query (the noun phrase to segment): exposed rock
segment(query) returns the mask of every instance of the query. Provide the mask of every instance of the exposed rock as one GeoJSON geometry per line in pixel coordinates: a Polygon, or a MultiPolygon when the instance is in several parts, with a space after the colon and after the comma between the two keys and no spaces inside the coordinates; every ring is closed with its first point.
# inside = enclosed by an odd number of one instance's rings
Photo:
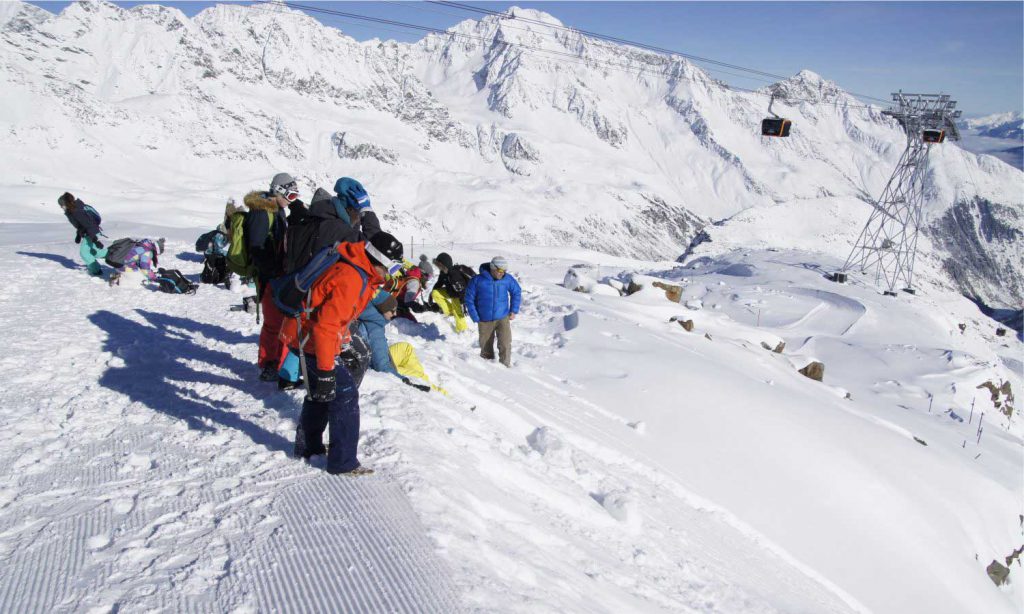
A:
{"type": "Polygon", "coordinates": [[[643,289],[643,285],[639,284],[632,280],[631,279],[625,289],[625,295],[631,295],[637,293],[643,289]]]}
{"type": "Polygon", "coordinates": [[[809,378],[821,382],[823,379],[825,365],[815,360],[799,370],[800,373],[809,378]]]}
{"type": "Polygon", "coordinates": [[[665,295],[668,300],[674,302],[680,302],[682,293],[682,287],[677,286],[658,281],[654,281],[652,285],[665,291],[665,295]]]}
{"type": "Polygon", "coordinates": [[[784,341],[780,341],[772,351],[775,353],[777,353],[781,354],[784,350],[786,346],[786,345],[784,341]]]}
{"type": "Polygon", "coordinates": [[[1014,397],[1010,382],[1006,381],[997,386],[993,381],[986,381],[976,387],[976,389],[988,389],[990,393],[990,398],[995,408],[1008,417],[1012,417],[1014,410],[1014,397]]]}
{"type": "Polygon", "coordinates": [[[704,337],[708,340],[713,340],[711,335],[709,334],[711,333],[705,333],[704,337]]]}
{"type": "Polygon", "coordinates": [[[761,340],[760,344],[763,348],[769,351],[772,351],[772,346],[766,342],[762,341],[761,340]]]}
{"type": "Polygon", "coordinates": [[[521,136],[515,133],[508,133],[503,137],[500,150],[502,161],[508,171],[520,175],[527,176],[532,174],[534,164],[539,161],[540,155],[532,145],[521,136]]]}
{"type": "Polygon", "coordinates": [[[996,329],[995,333],[996,335],[1001,337],[1005,336],[1007,332],[1006,328],[1000,327],[996,329]]]}
{"type": "Polygon", "coordinates": [[[398,158],[397,154],[391,150],[381,146],[369,143],[352,143],[346,132],[335,132],[332,138],[332,143],[335,147],[340,158],[355,159],[371,158],[387,164],[395,164],[398,158]]]}
{"type": "Polygon", "coordinates": [[[962,335],[965,332],[966,328],[966,324],[964,323],[960,323],[959,322],[958,327],[962,335]]]}
{"type": "Polygon", "coordinates": [[[950,275],[964,295],[978,298],[988,305],[1012,304],[1019,305],[1024,301],[1024,282],[1016,271],[1023,256],[1024,237],[1021,230],[1024,219],[1019,207],[993,202],[984,198],[976,197],[969,201],[959,201],[926,230],[943,262],[943,268],[950,275]]]}
{"type": "Polygon", "coordinates": [[[1001,586],[1007,582],[1010,571],[1007,567],[995,560],[993,560],[986,569],[987,574],[997,586],[1001,586]]]}
{"type": "Polygon", "coordinates": [[[694,328],[694,322],[691,320],[678,320],[678,321],[682,328],[688,332],[692,332],[694,328]]]}

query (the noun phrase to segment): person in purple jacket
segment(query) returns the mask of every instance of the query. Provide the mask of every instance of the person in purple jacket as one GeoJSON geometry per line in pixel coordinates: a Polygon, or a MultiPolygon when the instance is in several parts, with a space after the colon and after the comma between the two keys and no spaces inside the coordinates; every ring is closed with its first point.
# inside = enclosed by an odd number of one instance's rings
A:
{"type": "Polygon", "coordinates": [[[497,336],[500,363],[511,368],[511,328],[510,323],[518,314],[521,304],[521,290],[517,281],[507,273],[508,264],[505,258],[496,255],[489,263],[480,264],[480,273],[471,280],[465,290],[464,302],[467,312],[473,321],[478,324],[479,334],[480,356],[490,361],[494,359],[494,341],[497,336]]]}

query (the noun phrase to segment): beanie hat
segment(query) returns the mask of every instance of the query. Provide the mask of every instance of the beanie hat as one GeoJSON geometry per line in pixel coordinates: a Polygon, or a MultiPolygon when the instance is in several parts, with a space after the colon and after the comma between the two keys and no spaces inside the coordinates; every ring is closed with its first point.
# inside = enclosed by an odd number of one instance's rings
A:
{"type": "Polygon", "coordinates": [[[508,270],[508,262],[504,257],[500,256],[496,256],[490,261],[490,266],[492,270],[497,269],[504,271],[508,270]]]}
{"type": "Polygon", "coordinates": [[[450,255],[444,252],[440,252],[434,260],[434,263],[442,266],[447,269],[451,269],[453,266],[453,261],[450,255]]]}
{"type": "Polygon", "coordinates": [[[279,186],[285,186],[295,182],[294,178],[289,173],[278,173],[272,178],[269,191],[275,194],[275,189],[279,186]]]}
{"type": "Polygon", "coordinates": [[[375,305],[377,310],[382,314],[391,311],[397,311],[398,303],[394,296],[389,293],[386,297],[375,305]]]}
{"type": "Polygon", "coordinates": [[[367,242],[366,247],[367,254],[380,264],[385,265],[393,261],[401,261],[403,257],[403,246],[394,236],[386,232],[381,231],[377,233],[367,242]]]}
{"type": "Polygon", "coordinates": [[[337,196],[347,207],[351,207],[358,210],[369,208],[371,204],[369,197],[365,189],[359,181],[348,177],[342,177],[335,182],[334,190],[337,196]]]}
{"type": "Polygon", "coordinates": [[[421,254],[417,267],[419,268],[426,277],[434,277],[434,268],[430,263],[428,258],[425,254],[421,254]]]}

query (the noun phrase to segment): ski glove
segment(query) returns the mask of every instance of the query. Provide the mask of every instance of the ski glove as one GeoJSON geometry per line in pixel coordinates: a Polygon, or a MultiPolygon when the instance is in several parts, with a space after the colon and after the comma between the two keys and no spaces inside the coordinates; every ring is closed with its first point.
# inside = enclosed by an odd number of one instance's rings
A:
{"type": "Polygon", "coordinates": [[[97,249],[101,249],[104,247],[101,241],[98,240],[98,238],[92,242],[94,243],[94,244],[97,249]]]}
{"type": "Polygon", "coordinates": [[[403,377],[402,382],[421,391],[429,393],[431,391],[431,387],[427,385],[415,383],[409,377],[403,377]]]}
{"type": "Polygon", "coordinates": [[[324,403],[332,401],[336,398],[336,375],[334,370],[324,371],[318,369],[314,369],[315,377],[315,386],[310,388],[309,397],[311,401],[316,402],[324,403]]]}
{"type": "Polygon", "coordinates": [[[81,234],[76,234],[75,240],[73,241],[77,244],[80,244],[81,240],[81,234]]]}

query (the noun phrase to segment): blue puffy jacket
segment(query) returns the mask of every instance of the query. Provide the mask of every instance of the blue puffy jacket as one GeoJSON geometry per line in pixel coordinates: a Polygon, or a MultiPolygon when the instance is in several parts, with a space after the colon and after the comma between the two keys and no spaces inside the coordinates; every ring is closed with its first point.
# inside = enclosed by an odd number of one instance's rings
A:
{"type": "Polygon", "coordinates": [[[479,269],[480,273],[471,280],[465,289],[464,303],[467,312],[474,322],[500,320],[511,313],[518,314],[521,302],[521,290],[517,281],[507,272],[500,280],[496,279],[491,275],[489,263],[483,263],[479,269]]]}
{"type": "Polygon", "coordinates": [[[376,371],[390,373],[397,377],[401,377],[392,361],[389,351],[389,346],[385,333],[385,328],[389,321],[378,311],[376,305],[388,296],[387,292],[380,290],[357,318],[357,325],[353,333],[357,334],[365,340],[371,349],[371,359],[370,368],[376,371]]]}

